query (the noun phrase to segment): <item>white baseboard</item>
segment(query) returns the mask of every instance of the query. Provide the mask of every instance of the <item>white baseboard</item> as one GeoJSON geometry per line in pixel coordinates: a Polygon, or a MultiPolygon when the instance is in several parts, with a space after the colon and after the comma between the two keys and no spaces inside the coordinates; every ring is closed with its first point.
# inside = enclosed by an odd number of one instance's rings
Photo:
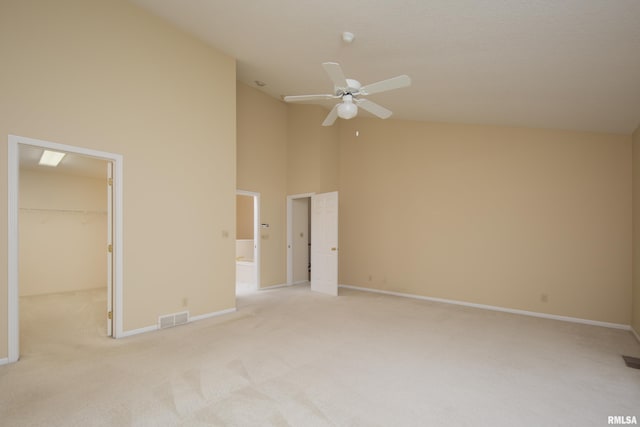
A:
{"type": "Polygon", "coordinates": [[[237,311],[238,310],[234,307],[235,308],[231,308],[215,312],[203,314],[202,315],[192,316],[189,321],[189,323],[206,319],[219,316],[228,314],[233,313],[237,311]]]}
{"type": "Polygon", "coordinates": [[[295,286],[304,284],[308,284],[311,282],[307,281],[298,281],[290,284],[280,284],[268,286],[266,287],[258,288],[259,291],[276,289],[279,288],[295,286]]]}
{"type": "Polygon", "coordinates": [[[0,366],[3,365],[7,364],[9,363],[9,359],[7,358],[1,358],[0,361],[0,366]]]}
{"type": "Polygon", "coordinates": [[[632,333],[638,342],[640,343],[640,336],[636,330],[632,327],[630,327],[630,329],[632,333]]]}
{"type": "Polygon", "coordinates": [[[285,287],[291,286],[293,285],[283,284],[277,284],[279,285],[274,285],[263,287],[258,288],[259,291],[262,291],[275,289],[285,287]]]}
{"type": "Polygon", "coordinates": [[[501,307],[467,302],[463,301],[444,299],[411,294],[388,291],[370,288],[347,285],[338,285],[343,288],[383,294],[429,301],[470,307],[488,310],[548,319],[591,325],[624,330],[632,330],[630,325],[619,324],[565,316],[515,309],[501,307]]]}
{"type": "Polygon", "coordinates": [[[127,331],[123,331],[122,335],[117,338],[123,338],[153,331],[158,330],[158,325],[155,324],[150,326],[127,331]]]}
{"type": "MultiPolygon", "coordinates": [[[[236,312],[236,308],[234,307],[232,308],[226,309],[218,311],[190,317],[188,323],[190,323],[206,319],[236,312]]],[[[140,334],[155,331],[160,329],[157,324],[153,325],[128,331],[123,331],[122,338],[140,334]]]]}

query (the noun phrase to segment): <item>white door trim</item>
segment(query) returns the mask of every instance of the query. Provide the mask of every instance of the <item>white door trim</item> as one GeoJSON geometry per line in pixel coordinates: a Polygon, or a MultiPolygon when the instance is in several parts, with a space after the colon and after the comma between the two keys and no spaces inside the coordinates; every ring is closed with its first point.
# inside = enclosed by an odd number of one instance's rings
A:
{"type": "MultiPolygon", "coordinates": [[[[105,186],[107,190],[107,241],[108,247],[106,252],[107,264],[107,312],[113,314],[113,249],[109,250],[109,247],[113,248],[113,163],[109,161],[110,162],[106,162],[107,182],[105,186]]],[[[112,337],[113,335],[113,321],[112,316],[108,316],[107,322],[107,336],[112,337]]]]}
{"type": "Polygon", "coordinates": [[[113,166],[113,233],[113,290],[114,338],[123,337],[123,274],[122,270],[123,260],[123,190],[123,159],[122,155],[23,137],[12,135],[8,135],[8,308],[7,312],[8,320],[8,362],[16,362],[19,358],[19,312],[18,247],[19,237],[18,233],[19,183],[19,144],[27,145],[93,157],[112,162],[113,166]]]}
{"type": "Polygon", "coordinates": [[[261,204],[260,199],[260,193],[256,192],[241,190],[236,190],[236,195],[241,195],[253,197],[254,205],[254,259],[255,281],[256,289],[260,289],[260,276],[261,265],[260,263],[261,251],[260,242],[261,244],[260,231],[261,224],[260,219],[260,208],[261,204]]]}
{"type": "Polygon", "coordinates": [[[299,194],[291,195],[287,196],[287,266],[287,285],[293,285],[293,200],[296,199],[309,198],[317,193],[303,193],[299,194]]]}

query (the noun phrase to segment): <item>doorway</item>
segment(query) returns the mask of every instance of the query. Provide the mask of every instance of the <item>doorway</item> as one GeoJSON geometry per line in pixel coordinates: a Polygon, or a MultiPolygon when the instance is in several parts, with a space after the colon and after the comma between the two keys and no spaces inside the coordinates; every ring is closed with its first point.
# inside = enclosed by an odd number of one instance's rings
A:
{"type": "Polygon", "coordinates": [[[322,193],[321,194],[309,193],[287,196],[287,285],[301,283],[299,270],[308,264],[308,274],[311,290],[329,295],[338,296],[338,192],[322,193]],[[308,248],[309,256],[308,260],[300,248],[306,244],[308,248]],[[303,222],[306,217],[308,222],[303,222]]]}
{"type": "Polygon", "coordinates": [[[260,193],[241,190],[236,190],[236,295],[255,291],[260,289],[260,193]]]}
{"type": "Polygon", "coordinates": [[[292,283],[293,285],[310,282],[311,276],[311,197],[297,198],[292,200],[292,232],[291,245],[293,272],[292,283]]]}
{"type": "Polygon", "coordinates": [[[311,268],[311,257],[310,253],[311,249],[311,197],[316,193],[305,193],[287,196],[287,284],[292,285],[301,284],[306,282],[310,282],[311,268]]]}
{"type": "MultiPolygon", "coordinates": [[[[20,284],[20,231],[21,217],[26,226],[29,221],[57,218],[65,223],[66,230],[78,226],[78,221],[84,225],[97,221],[96,217],[103,214],[106,218],[106,231],[101,250],[104,255],[102,259],[106,266],[104,281],[107,285],[105,310],[101,314],[106,324],[106,335],[116,337],[122,336],[122,252],[121,248],[122,234],[122,159],[120,155],[39,140],[9,135],[8,178],[9,233],[8,268],[8,362],[16,362],[20,357],[19,326],[19,305],[21,290],[28,292],[38,292],[27,290],[27,278],[23,270],[25,282],[20,284]],[[47,207],[37,207],[31,206],[21,211],[21,202],[28,194],[21,194],[20,178],[22,170],[21,163],[29,153],[41,153],[45,150],[49,150],[65,154],[76,159],[86,159],[85,166],[90,163],[103,165],[103,183],[106,189],[105,211],[51,205],[47,207]],[[30,219],[22,214],[35,217],[30,219]]],[[[71,254],[67,259],[75,263],[78,259],[71,254]]],[[[48,197],[46,193],[35,197],[44,199],[48,197]]],[[[49,228],[49,232],[58,232],[54,228],[49,228]]],[[[46,259],[40,254],[40,260],[46,259]]],[[[26,174],[21,177],[26,180],[26,174]]],[[[57,199],[53,196],[49,199],[57,199]]]]}

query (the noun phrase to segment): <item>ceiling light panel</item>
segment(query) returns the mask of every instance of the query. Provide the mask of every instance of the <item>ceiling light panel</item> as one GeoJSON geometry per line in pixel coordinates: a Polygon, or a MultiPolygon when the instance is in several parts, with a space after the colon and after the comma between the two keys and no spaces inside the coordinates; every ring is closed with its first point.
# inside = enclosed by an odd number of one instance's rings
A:
{"type": "Polygon", "coordinates": [[[41,157],[39,161],[39,165],[53,167],[57,167],[66,154],[67,153],[55,152],[57,151],[44,150],[41,157]]]}

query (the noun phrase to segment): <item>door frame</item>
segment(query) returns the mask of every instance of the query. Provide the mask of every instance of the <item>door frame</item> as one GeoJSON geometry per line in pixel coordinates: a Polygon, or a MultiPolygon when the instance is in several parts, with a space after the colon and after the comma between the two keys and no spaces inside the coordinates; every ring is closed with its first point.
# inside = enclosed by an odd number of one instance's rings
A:
{"type": "Polygon", "coordinates": [[[260,288],[260,272],[261,268],[260,259],[261,252],[260,231],[261,224],[260,219],[260,192],[255,192],[243,190],[236,190],[236,195],[253,197],[254,207],[254,257],[255,270],[254,275],[256,290],[260,288]]]}
{"type": "Polygon", "coordinates": [[[107,308],[108,315],[107,322],[107,337],[113,337],[113,321],[112,317],[113,311],[113,193],[113,174],[114,166],[112,161],[106,161],[107,180],[106,184],[107,194],[107,243],[108,247],[107,252],[107,308]]]}
{"type": "Polygon", "coordinates": [[[310,198],[317,193],[301,193],[287,196],[287,262],[287,285],[293,285],[293,200],[295,199],[310,198]]]}
{"type": "Polygon", "coordinates": [[[19,344],[19,231],[19,146],[23,145],[88,156],[111,162],[113,167],[113,293],[111,297],[113,302],[113,338],[119,338],[123,336],[123,216],[123,155],[112,153],[19,136],[9,135],[8,140],[8,288],[8,363],[16,362],[19,358],[20,351],[19,344]]]}

